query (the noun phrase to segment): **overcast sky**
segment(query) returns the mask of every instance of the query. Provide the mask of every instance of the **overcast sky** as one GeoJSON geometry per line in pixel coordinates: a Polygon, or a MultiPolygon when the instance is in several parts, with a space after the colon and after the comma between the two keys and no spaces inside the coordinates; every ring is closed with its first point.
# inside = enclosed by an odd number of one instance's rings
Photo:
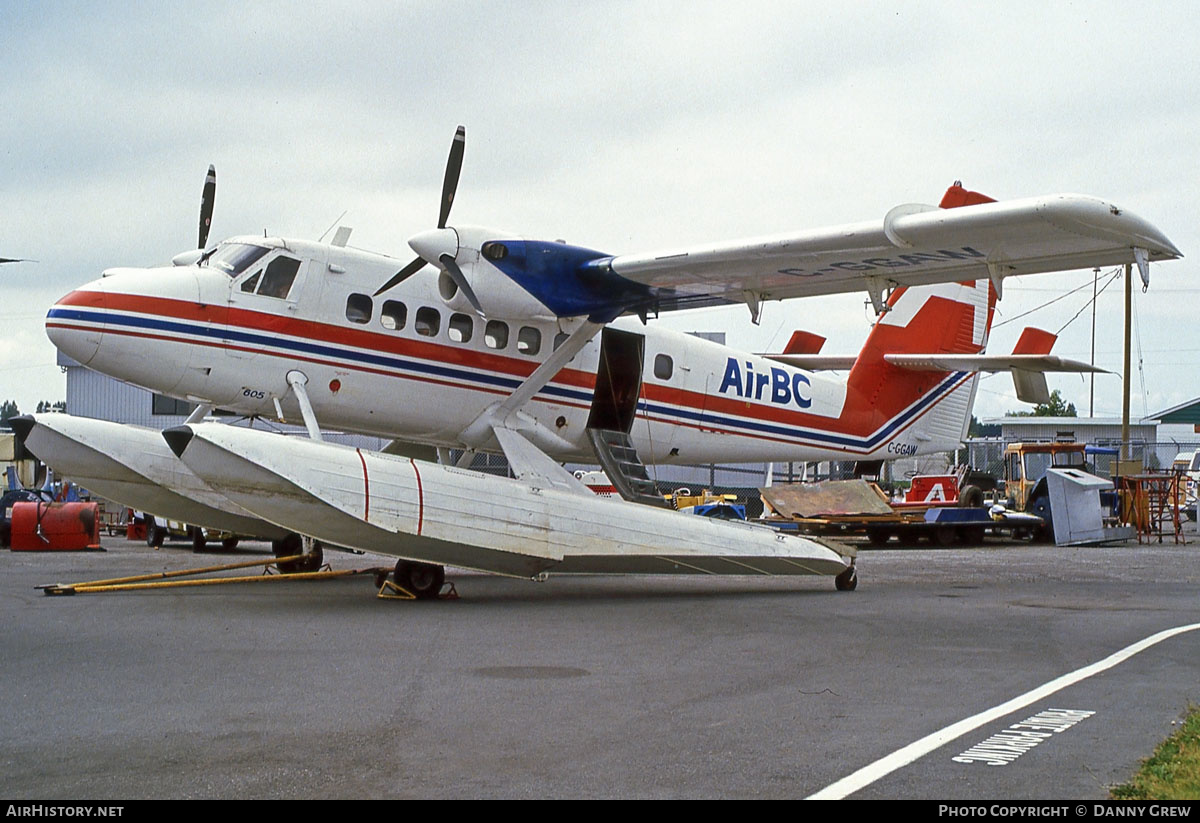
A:
{"type": "MultiPolygon", "coordinates": [[[[407,237],[434,224],[446,153],[456,125],[467,126],[466,157],[453,219],[620,253],[881,218],[898,203],[936,202],[954,179],[1000,200],[1071,191],[1103,197],[1156,223],[1187,257],[1152,267],[1151,291],[1137,294],[1133,413],[1155,412],[1200,395],[1196,265],[1200,258],[1200,21],[1187,2],[815,3],[516,2],[512,3],[23,3],[1,0],[0,256],[35,259],[0,268],[0,399],[16,399],[23,411],[66,394],[42,321],[53,300],[111,266],[160,264],[195,243],[200,188],[209,162],[219,169],[213,238],[261,231],[315,239],[345,210],[354,245],[408,258],[407,237]]],[[[757,351],[781,348],[795,327],[827,335],[826,353],[856,352],[869,328],[862,295],[766,304],[761,327],[752,327],[744,306],[663,317],[675,329],[726,331],[729,344],[757,351]]],[[[990,352],[1007,353],[1025,324],[1056,331],[1083,310],[1062,334],[1055,353],[1086,360],[1090,353],[1090,271],[1007,281],[1001,322],[1085,284],[1085,289],[994,331],[990,352]]],[[[1120,372],[1122,291],[1118,280],[1099,298],[1097,364],[1120,372]]],[[[981,418],[1019,408],[1007,376],[984,379],[975,410],[981,418]]],[[[1120,415],[1120,376],[1096,378],[1096,416],[1120,415]]],[[[1050,380],[1087,415],[1087,379],[1067,374],[1050,380]]]]}

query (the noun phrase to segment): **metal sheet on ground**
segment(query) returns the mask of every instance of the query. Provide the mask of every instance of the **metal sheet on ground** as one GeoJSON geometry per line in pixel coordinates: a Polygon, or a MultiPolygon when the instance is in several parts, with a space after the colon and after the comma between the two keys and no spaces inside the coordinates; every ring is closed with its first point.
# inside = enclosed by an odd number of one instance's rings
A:
{"type": "Polygon", "coordinates": [[[862,479],[777,485],[761,488],[759,491],[767,502],[784,517],[814,517],[848,515],[893,515],[894,511],[872,486],[862,479]]]}

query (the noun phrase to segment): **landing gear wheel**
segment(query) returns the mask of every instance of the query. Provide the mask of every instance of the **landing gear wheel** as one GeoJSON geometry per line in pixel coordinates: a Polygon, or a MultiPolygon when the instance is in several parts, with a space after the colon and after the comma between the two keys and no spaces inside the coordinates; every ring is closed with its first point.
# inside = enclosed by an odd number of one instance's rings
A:
{"type": "Polygon", "coordinates": [[[158,548],[162,546],[165,538],[165,532],[157,526],[156,521],[151,517],[146,519],[146,542],[149,547],[158,548]]]}
{"type": "Polygon", "coordinates": [[[190,527],[190,533],[194,553],[201,553],[205,551],[207,547],[207,539],[202,528],[197,526],[190,527]]]}
{"type": "Polygon", "coordinates": [[[835,577],[835,586],[838,591],[854,591],[857,587],[858,581],[855,567],[851,566],[835,577]]]}
{"type": "Polygon", "coordinates": [[[229,537],[222,540],[222,548],[226,551],[233,551],[239,544],[239,537],[229,537]]]}
{"type": "Polygon", "coordinates": [[[445,573],[444,567],[438,565],[414,562],[401,559],[397,562],[394,573],[395,584],[413,594],[417,599],[436,599],[444,583],[445,573]]]}
{"type": "Polygon", "coordinates": [[[305,541],[300,535],[293,533],[284,538],[272,542],[273,553],[277,558],[303,554],[304,556],[299,559],[277,564],[277,568],[284,574],[306,573],[318,571],[323,564],[323,549],[320,541],[312,540],[310,550],[305,555],[305,541]]]}

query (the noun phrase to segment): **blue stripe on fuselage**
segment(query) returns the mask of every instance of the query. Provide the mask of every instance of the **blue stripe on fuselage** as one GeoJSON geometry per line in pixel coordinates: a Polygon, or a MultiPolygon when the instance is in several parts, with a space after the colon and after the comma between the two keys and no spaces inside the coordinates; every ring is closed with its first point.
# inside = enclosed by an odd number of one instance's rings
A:
{"type": "MultiPolygon", "coordinates": [[[[272,347],[289,352],[316,355],[461,381],[468,384],[480,384],[511,391],[523,383],[522,379],[356,349],[344,349],[329,345],[245,331],[229,326],[199,325],[176,320],[55,307],[48,312],[48,318],[103,324],[111,331],[118,326],[200,337],[218,341],[234,341],[259,347],[272,347]]],[[[873,451],[899,429],[918,416],[956,386],[969,373],[960,371],[950,374],[930,392],[869,437],[845,435],[768,422],[757,418],[745,419],[643,400],[638,403],[638,410],[698,425],[702,423],[821,444],[873,451]]],[[[539,394],[591,404],[592,392],[556,385],[546,385],[539,394]]]]}

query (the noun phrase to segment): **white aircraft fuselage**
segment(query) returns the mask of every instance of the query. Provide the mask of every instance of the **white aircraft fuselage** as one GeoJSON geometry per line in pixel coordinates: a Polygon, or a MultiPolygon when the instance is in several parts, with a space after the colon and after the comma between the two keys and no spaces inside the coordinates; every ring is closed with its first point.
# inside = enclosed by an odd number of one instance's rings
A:
{"type": "MultiPolygon", "coordinates": [[[[433,267],[375,298],[371,293],[399,267],[397,259],[348,247],[276,238],[241,237],[227,241],[206,264],[114,270],[63,297],[48,313],[47,331],[56,346],[85,366],[159,393],[248,415],[278,416],[300,423],[301,411],[286,375],[301,370],[315,414],[322,426],[449,448],[463,448],[462,433],[489,407],[510,394],[584,318],[556,319],[500,272],[487,289],[497,313],[482,318],[433,267]]],[[[897,407],[884,396],[860,402],[848,415],[846,378],[799,369],[632,318],[622,318],[609,326],[644,338],[640,393],[630,435],[646,463],[892,458],[956,445],[974,386],[970,372],[954,373],[897,407]],[[926,407],[950,402],[954,420],[945,432],[911,425],[926,407]]],[[[533,443],[559,460],[592,460],[585,429],[592,410],[602,339],[599,334],[521,411],[521,430],[533,443]]],[[[984,332],[982,311],[973,343],[982,348],[984,332]]],[[[489,266],[477,260],[473,272],[489,266]]]]}

